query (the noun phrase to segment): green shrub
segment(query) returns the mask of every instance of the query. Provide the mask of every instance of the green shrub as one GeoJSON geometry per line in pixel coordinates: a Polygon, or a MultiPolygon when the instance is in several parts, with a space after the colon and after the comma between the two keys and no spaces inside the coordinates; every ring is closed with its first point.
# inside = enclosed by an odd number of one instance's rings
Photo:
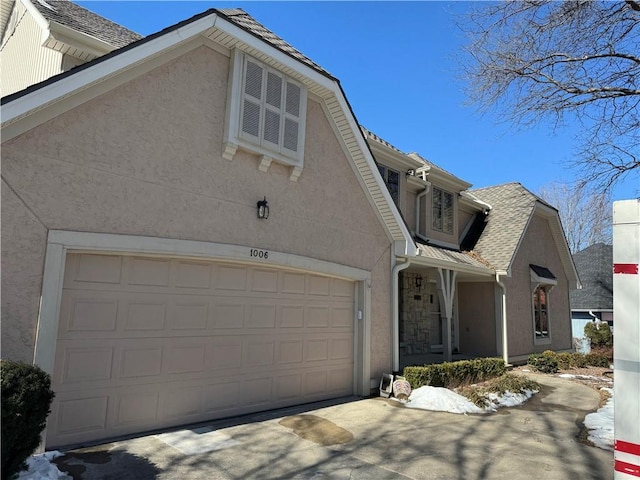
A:
{"type": "Polygon", "coordinates": [[[419,366],[404,367],[403,375],[410,384],[413,390],[425,385],[444,387],[450,388],[470,383],[482,381],[503,375],[506,371],[506,366],[503,360],[498,358],[484,358],[478,359],[419,366]]]}
{"type": "Polygon", "coordinates": [[[0,360],[1,389],[2,400],[1,409],[1,430],[2,480],[13,478],[20,471],[26,469],[26,459],[38,448],[40,441],[40,434],[44,430],[49,409],[55,393],[50,389],[51,383],[50,376],[38,367],[33,365],[5,360],[0,360]]]}
{"type": "Polygon", "coordinates": [[[606,355],[590,353],[585,355],[585,361],[587,365],[597,367],[608,368],[610,367],[610,363],[609,359],[606,355]]]}
{"type": "Polygon", "coordinates": [[[604,346],[609,347],[613,345],[613,336],[609,325],[605,322],[595,323],[597,322],[590,322],[585,325],[584,332],[585,336],[589,338],[591,342],[591,346],[594,347],[604,346]]]}
{"type": "Polygon", "coordinates": [[[528,360],[528,365],[529,365],[536,370],[542,373],[556,373],[558,370],[558,366],[557,353],[550,351],[546,351],[541,354],[533,354],[529,355],[528,360]]]}

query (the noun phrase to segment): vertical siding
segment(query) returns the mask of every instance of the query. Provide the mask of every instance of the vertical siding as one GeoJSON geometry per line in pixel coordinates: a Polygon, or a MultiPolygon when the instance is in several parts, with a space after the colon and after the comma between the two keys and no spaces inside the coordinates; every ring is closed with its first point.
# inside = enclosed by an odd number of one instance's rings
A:
{"type": "Polygon", "coordinates": [[[6,31],[7,38],[0,54],[2,65],[1,88],[3,96],[19,91],[30,85],[37,83],[61,72],[62,54],[42,46],[42,30],[31,15],[21,3],[17,3],[18,15],[17,26],[13,32],[6,31]]]}

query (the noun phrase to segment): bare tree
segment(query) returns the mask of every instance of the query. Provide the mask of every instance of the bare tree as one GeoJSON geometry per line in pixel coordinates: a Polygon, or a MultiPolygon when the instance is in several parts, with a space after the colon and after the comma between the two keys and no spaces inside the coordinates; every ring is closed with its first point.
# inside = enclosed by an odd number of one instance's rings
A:
{"type": "Polygon", "coordinates": [[[596,243],[612,244],[612,210],[610,196],[606,193],[589,191],[584,184],[572,185],[564,183],[553,182],[543,186],[537,194],[545,201],[558,209],[569,247],[573,254],[587,247],[596,243]]]}
{"type": "Polygon", "coordinates": [[[470,99],[484,111],[495,106],[508,123],[526,126],[544,120],[551,120],[554,128],[564,123],[568,116],[579,121],[581,133],[579,140],[581,146],[570,166],[579,167],[581,180],[606,190],[627,175],[638,176],[640,169],[640,0],[586,1],[519,0],[488,4],[480,1],[458,25],[470,36],[462,69],[470,86],[470,99]]]}

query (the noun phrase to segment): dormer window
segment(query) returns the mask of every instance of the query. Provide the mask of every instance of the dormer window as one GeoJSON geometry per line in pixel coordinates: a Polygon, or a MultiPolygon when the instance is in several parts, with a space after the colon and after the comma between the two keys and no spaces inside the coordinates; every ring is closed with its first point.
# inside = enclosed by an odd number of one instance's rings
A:
{"type": "Polygon", "coordinates": [[[382,165],[378,165],[379,171],[383,179],[396,206],[399,206],[399,189],[400,191],[399,182],[399,172],[388,168],[382,165]]]}
{"type": "Polygon", "coordinates": [[[432,190],[432,228],[434,230],[449,234],[453,234],[454,214],[453,194],[435,187],[432,190]]]}
{"type": "Polygon", "coordinates": [[[304,140],[307,94],[306,88],[300,83],[259,61],[238,51],[233,51],[230,78],[231,92],[227,109],[227,123],[225,127],[225,150],[222,156],[231,160],[238,148],[261,155],[259,168],[265,172],[273,160],[292,167],[291,179],[296,180],[303,167],[304,140]]]}

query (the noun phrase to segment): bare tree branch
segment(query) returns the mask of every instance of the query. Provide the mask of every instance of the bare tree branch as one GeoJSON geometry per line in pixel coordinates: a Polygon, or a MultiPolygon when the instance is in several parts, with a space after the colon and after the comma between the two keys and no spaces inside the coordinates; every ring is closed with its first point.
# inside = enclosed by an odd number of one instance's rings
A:
{"type": "Polygon", "coordinates": [[[480,5],[459,25],[468,36],[467,56],[462,65],[469,88],[470,101],[482,110],[497,109],[505,121],[513,125],[527,125],[551,119],[555,126],[561,125],[566,117],[577,120],[583,132],[582,147],[571,165],[578,166],[581,178],[601,188],[609,188],[627,175],[638,176],[640,171],[638,163],[640,138],[640,2],[636,0],[619,0],[615,1],[591,0],[556,1],[548,0],[521,0],[480,5]]]}

